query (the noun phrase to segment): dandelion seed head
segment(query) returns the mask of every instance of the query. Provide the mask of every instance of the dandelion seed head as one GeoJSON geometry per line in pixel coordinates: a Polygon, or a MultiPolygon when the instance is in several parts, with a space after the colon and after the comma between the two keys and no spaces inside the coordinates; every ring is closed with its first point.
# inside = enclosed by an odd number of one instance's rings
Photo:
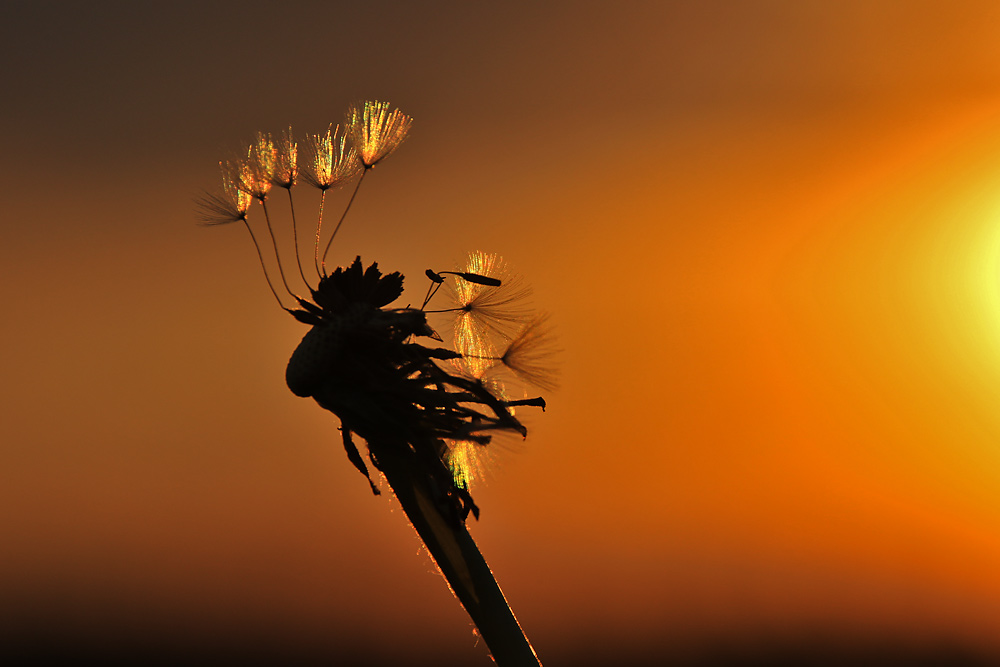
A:
{"type": "Polygon", "coordinates": [[[472,441],[448,441],[446,444],[445,461],[453,476],[456,486],[468,490],[475,484],[483,480],[486,472],[490,467],[492,456],[488,447],[472,441]]]}
{"type": "Polygon", "coordinates": [[[335,127],[331,125],[324,135],[309,135],[308,142],[310,157],[303,175],[310,185],[323,190],[338,186],[350,180],[362,170],[363,166],[354,148],[347,145],[347,132],[342,132],[339,125],[335,127]]]}
{"type": "Polygon", "coordinates": [[[361,105],[352,106],[348,111],[347,124],[352,141],[365,168],[370,168],[396,150],[405,138],[412,124],[412,117],[405,115],[397,109],[391,110],[389,102],[366,101],[361,105]]]}

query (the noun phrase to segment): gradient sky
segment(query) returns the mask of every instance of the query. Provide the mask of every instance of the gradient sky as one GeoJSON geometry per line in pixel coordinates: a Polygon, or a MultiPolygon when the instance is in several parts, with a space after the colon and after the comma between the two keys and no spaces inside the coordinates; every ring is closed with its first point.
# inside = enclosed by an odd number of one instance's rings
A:
{"type": "Polygon", "coordinates": [[[0,633],[14,645],[79,647],[220,646],[386,662],[488,664],[467,620],[393,502],[374,496],[343,454],[335,417],[286,390],[283,367],[305,329],[276,309],[242,229],[197,227],[193,200],[218,182],[217,163],[258,130],[321,131],[355,99],[385,98],[416,118],[410,139],[366,181],[335,251],[338,263],[360,256],[409,275],[410,300],[422,297],[424,268],[449,268],[472,249],[501,253],[533,285],[535,306],[551,312],[561,347],[561,388],[475,496],[484,514],[472,531],[545,664],[675,654],[721,644],[738,652],[773,646],[868,643],[926,652],[951,648],[1000,655],[1000,157],[1000,7],[993,2],[787,2],[338,3],[22,3],[6,10],[0,33],[4,178],[0,348],[0,633]]]}

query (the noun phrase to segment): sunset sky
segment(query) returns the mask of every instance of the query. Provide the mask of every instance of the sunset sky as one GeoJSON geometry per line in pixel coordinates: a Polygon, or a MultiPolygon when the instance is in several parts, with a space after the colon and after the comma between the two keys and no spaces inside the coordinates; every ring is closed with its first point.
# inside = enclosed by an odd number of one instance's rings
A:
{"type": "Polygon", "coordinates": [[[334,263],[361,258],[407,275],[407,302],[423,298],[425,268],[451,269],[473,249],[499,253],[534,287],[534,306],[549,313],[559,340],[560,389],[547,395],[548,411],[528,417],[528,440],[503,445],[487,484],[473,491],[483,516],[471,529],[544,665],[583,665],[836,650],[1000,657],[1000,5],[993,1],[518,2],[18,3],[0,24],[3,200],[0,299],[0,643],[31,652],[77,655],[234,655],[363,664],[491,664],[466,617],[392,500],[374,495],[343,453],[335,417],[286,389],[283,369],[306,328],[277,309],[243,228],[198,226],[194,200],[219,184],[218,164],[258,130],[321,132],[355,100],[385,99],[415,118],[410,138],[368,177],[332,252],[334,263]]]}

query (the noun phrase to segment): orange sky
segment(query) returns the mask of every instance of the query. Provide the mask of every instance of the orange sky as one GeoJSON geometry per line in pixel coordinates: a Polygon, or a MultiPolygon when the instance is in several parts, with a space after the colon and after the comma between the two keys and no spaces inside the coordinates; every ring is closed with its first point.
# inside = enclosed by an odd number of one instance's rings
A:
{"type": "Polygon", "coordinates": [[[9,70],[4,73],[6,139],[2,300],[8,317],[1,328],[0,617],[8,646],[63,647],[68,654],[216,646],[261,656],[367,657],[373,662],[486,664],[466,619],[392,502],[374,497],[343,454],[334,417],[285,389],[284,365],[305,329],[275,308],[243,230],[198,228],[191,200],[217,182],[216,162],[256,130],[322,130],[355,98],[384,97],[417,118],[409,141],[367,179],[335,251],[340,262],[357,255],[408,275],[409,300],[422,297],[424,268],[448,268],[473,249],[499,252],[535,286],[535,305],[552,313],[561,348],[562,387],[475,497],[484,514],[473,531],[543,662],[559,665],[699,654],[710,643],[744,654],[860,643],[925,654],[947,647],[1000,655],[1000,354],[1000,45],[992,2],[708,3],[506,5],[373,3],[360,10],[297,2],[279,15],[270,4],[151,10],[108,3],[89,9],[24,8],[0,30],[9,70]]]}

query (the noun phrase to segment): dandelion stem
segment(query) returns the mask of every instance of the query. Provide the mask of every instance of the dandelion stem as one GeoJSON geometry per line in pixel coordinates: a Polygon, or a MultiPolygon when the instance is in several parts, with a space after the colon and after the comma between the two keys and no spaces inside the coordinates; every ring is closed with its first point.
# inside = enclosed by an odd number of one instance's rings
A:
{"type": "Polygon", "coordinates": [[[287,188],[289,200],[293,233],[293,240],[295,251],[295,256],[300,276],[307,287],[310,287],[309,283],[304,274],[300,258],[299,245],[297,238],[297,226],[292,192],[291,187],[287,188]]]}
{"type": "Polygon", "coordinates": [[[325,202],[325,198],[327,190],[325,188],[321,190],[321,197],[319,207],[318,220],[316,229],[316,233],[314,253],[314,259],[315,269],[318,277],[322,278],[323,276],[320,265],[319,251],[321,240],[321,234],[323,215],[325,202]]]}
{"type": "Polygon", "coordinates": [[[289,311],[289,309],[283,304],[274,287],[267,271],[262,255],[260,247],[255,235],[245,217],[242,219],[246,228],[250,235],[258,255],[259,261],[263,271],[264,276],[271,291],[279,305],[284,310],[289,311]]]}
{"type": "Polygon", "coordinates": [[[350,198],[344,211],[327,244],[323,254],[322,261],[323,275],[326,275],[325,266],[325,262],[327,254],[336,235],[344,221],[356,196],[362,182],[371,167],[366,167],[362,173],[350,198]]]}
{"type": "Polygon", "coordinates": [[[464,522],[442,512],[441,503],[434,501],[437,495],[430,480],[405,454],[408,450],[369,441],[369,448],[410,521],[445,577],[454,593],[471,617],[497,665],[504,667],[539,666],[540,662],[517,621],[493,575],[464,522]]]}
{"type": "Polygon", "coordinates": [[[280,276],[286,290],[293,297],[298,298],[296,294],[291,290],[284,273],[280,256],[276,240],[270,220],[265,199],[260,199],[264,213],[266,224],[271,238],[274,251],[280,276]]]}

